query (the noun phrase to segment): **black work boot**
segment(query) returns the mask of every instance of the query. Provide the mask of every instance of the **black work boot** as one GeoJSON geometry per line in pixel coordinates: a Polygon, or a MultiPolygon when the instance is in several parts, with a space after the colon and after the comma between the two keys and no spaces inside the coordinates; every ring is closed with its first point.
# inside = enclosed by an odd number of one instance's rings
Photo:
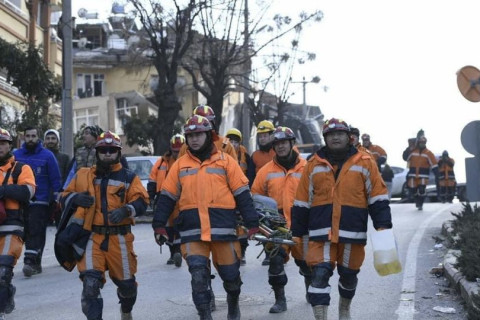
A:
{"type": "Polygon", "coordinates": [[[11,284],[9,288],[10,294],[10,295],[7,301],[7,304],[5,308],[5,312],[6,314],[10,314],[15,308],[15,302],[14,298],[16,291],[16,287],[12,285],[11,284]]]}
{"type": "Polygon", "coordinates": [[[240,315],[241,317],[239,306],[239,295],[235,296],[229,293],[227,295],[228,312],[227,316],[227,320],[240,320],[240,315]]]}
{"type": "Polygon", "coordinates": [[[275,286],[273,288],[275,296],[275,304],[270,308],[269,312],[272,313],[280,313],[286,311],[287,309],[286,299],[285,294],[284,287],[282,286],[275,286]]]}
{"type": "Polygon", "coordinates": [[[200,317],[199,319],[202,320],[212,320],[211,312],[209,304],[206,304],[202,305],[196,306],[198,313],[200,317]]]}

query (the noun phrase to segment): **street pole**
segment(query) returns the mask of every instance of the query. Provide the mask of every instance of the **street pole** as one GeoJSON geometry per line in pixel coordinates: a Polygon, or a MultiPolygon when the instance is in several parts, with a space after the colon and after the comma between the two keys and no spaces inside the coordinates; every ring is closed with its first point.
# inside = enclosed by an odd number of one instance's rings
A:
{"type": "Polygon", "coordinates": [[[244,9],[244,36],[243,51],[245,59],[245,74],[243,83],[244,89],[243,87],[242,126],[243,144],[250,152],[250,134],[251,126],[250,111],[248,99],[250,93],[249,86],[250,69],[251,67],[250,59],[248,58],[249,54],[249,15],[248,0],[245,0],[244,9]]]}
{"type": "Polygon", "coordinates": [[[72,100],[72,66],[73,62],[72,55],[72,31],[73,27],[72,12],[71,14],[72,8],[71,0],[63,0],[62,5],[62,31],[63,35],[62,44],[63,59],[62,64],[62,77],[63,81],[62,100],[62,144],[61,142],[62,151],[72,157],[73,155],[73,123],[72,100]]]}

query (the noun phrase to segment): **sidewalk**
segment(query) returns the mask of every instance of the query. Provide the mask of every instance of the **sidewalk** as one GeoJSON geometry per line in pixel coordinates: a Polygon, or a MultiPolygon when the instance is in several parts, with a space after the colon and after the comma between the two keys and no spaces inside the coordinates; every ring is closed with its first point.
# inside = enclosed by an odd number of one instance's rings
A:
{"type": "MultiPolygon", "coordinates": [[[[457,260],[456,256],[459,254],[459,250],[448,250],[444,258],[444,268],[445,276],[451,284],[461,295],[464,300],[468,306],[470,306],[480,314],[480,306],[474,303],[472,296],[480,294],[480,283],[473,282],[467,281],[461,272],[457,269],[454,266],[457,260]]],[[[442,226],[442,235],[446,236],[452,232],[451,221],[445,221],[442,226]]]]}

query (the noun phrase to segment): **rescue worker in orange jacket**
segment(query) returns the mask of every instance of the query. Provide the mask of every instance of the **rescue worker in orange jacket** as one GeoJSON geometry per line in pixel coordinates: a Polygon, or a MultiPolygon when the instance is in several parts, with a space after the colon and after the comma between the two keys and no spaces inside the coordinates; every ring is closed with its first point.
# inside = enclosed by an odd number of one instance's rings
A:
{"type": "Polygon", "coordinates": [[[273,132],[275,131],[275,127],[271,121],[267,120],[262,120],[257,126],[257,139],[258,149],[252,153],[252,160],[255,166],[255,174],[267,163],[272,160],[275,155],[275,153],[272,147],[273,132]]]}
{"type": "MultiPolygon", "coordinates": [[[[273,159],[261,168],[258,172],[252,187],[252,194],[257,194],[270,197],[277,202],[279,213],[283,215],[287,222],[287,228],[290,228],[291,222],[291,208],[293,204],[298,184],[306,162],[293,148],[296,138],[294,133],[289,127],[277,127],[273,134],[273,148],[276,154],[273,159]]],[[[275,294],[275,303],[269,310],[270,313],[280,313],[287,310],[287,306],[284,288],[288,281],[287,276],[285,272],[284,265],[289,259],[290,247],[286,245],[282,245],[277,252],[270,251],[269,268],[268,272],[269,282],[275,294]]],[[[300,268],[300,273],[308,279],[310,278],[310,273],[303,258],[302,249],[302,245],[300,244],[292,249],[292,253],[296,263],[300,268]]],[[[299,238],[295,241],[301,243],[299,238]]],[[[268,245],[266,245],[266,251],[268,251],[268,245]]]]}
{"type": "Polygon", "coordinates": [[[390,229],[392,225],[387,189],[378,169],[370,154],[357,150],[351,143],[350,130],[346,122],[333,118],[325,123],[322,131],[327,145],[319,150],[306,164],[299,183],[292,211],[292,235],[296,237],[309,236],[306,264],[312,269],[312,281],[308,291],[310,301],[316,320],[327,319],[328,306],[330,302],[330,289],[329,280],[336,266],[340,277],[338,287],[340,296],[339,315],[340,320],[350,319],[350,303],[355,294],[358,279],[357,275],[363,262],[365,254],[364,248],[367,240],[367,223],[369,214],[376,230],[390,229]]]}
{"type": "Polygon", "coordinates": [[[16,288],[12,283],[13,273],[13,269],[22,253],[24,232],[24,216],[21,210],[21,203],[27,203],[34,195],[36,186],[34,176],[30,166],[22,164],[16,161],[11,151],[12,145],[12,138],[10,134],[7,130],[0,128],[0,239],[0,319],[4,319],[5,314],[11,313],[15,307],[14,298],[16,288]],[[15,179],[14,172],[18,175],[15,179]]]}
{"type": "Polygon", "coordinates": [[[455,164],[454,158],[449,157],[448,151],[444,150],[440,159],[438,163],[439,173],[438,181],[439,189],[439,196],[442,203],[448,202],[451,203],[455,195],[456,180],[453,168],[455,164]]]}
{"type": "Polygon", "coordinates": [[[131,313],[137,297],[137,285],[135,275],[137,268],[137,261],[133,246],[134,236],[131,231],[135,216],[144,214],[147,206],[148,195],[139,178],[131,171],[123,167],[120,162],[122,145],[119,136],[109,130],[100,134],[95,145],[96,153],[96,166],[80,168],[62,195],[61,202],[65,210],[74,210],[71,222],[57,240],[65,245],[76,243],[82,238],[86,238],[81,246],[77,246],[76,250],[79,257],[77,265],[83,285],[81,300],[82,310],[88,320],[102,319],[103,301],[100,291],[105,283],[105,273],[108,269],[110,278],[118,288],[117,295],[119,299],[121,320],[133,319],[131,313]]]}
{"type": "Polygon", "coordinates": [[[159,195],[152,225],[156,242],[161,246],[165,243],[167,236],[165,227],[177,201],[179,205],[179,215],[175,222],[181,237],[181,251],[191,273],[192,297],[201,319],[212,319],[210,305],[211,298],[210,281],[210,254],[212,254],[213,263],[223,281],[223,285],[227,293],[228,319],[240,319],[239,296],[242,283],[239,270],[240,264],[240,246],[236,232],[237,221],[235,209],[239,209],[250,238],[258,231],[258,216],[254,208],[247,180],[236,160],[218,149],[213,142],[215,133],[208,119],[194,114],[185,124],[184,131],[188,147],[187,154],[181,157],[175,162],[162,186],[161,194],[159,195]]]}
{"type": "MultiPolygon", "coordinates": [[[[230,128],[227,132],[226,136],[234,148],[237,154],[238,162],[243,172],[249,180],[249,186],[251,187],[255,176],[254,165],[245,147],[241,144],[242,140],[242,134],[239,129],[234,128],[230,128]]],[[[246,250],[248,246],[248,241],[247,234],[242,226],[241,216],[238,215],[239,225],[237,228],[237,232],[238,238],[240,242],[242,255],[240,265],[246,265],[246,250]]]]}
{"type": "MultiPolygon", "coordinates": [[[[198,105],[193,111],[193,115],[197,115],[205,117],[208,119],[215,133],[213,136],[213,141],[217,148],[217,149],[222,151],[234,158],[237,161],[237,154],[234,148],[230,142],[228,138],[223,137],[218,134],[218,129],[216,126],[215,114],[212,108],[208,106],[204,105],[198,105]]],[[[187,147],[185,144],[180,150],[179,157],[183,156],[186,153],[187,147]]]]}
{"type": "Polygon", "coordinates": [[[373,155],[374,159],[376,162],[380,171],[381,171],[381,166],[386,163],[387,159],[387,154],[383,148],[378,145],[371,144],[370,135],[366,133],[362,135],[362,145],[373,155]]]}
{"type": "Polygon", "coordinates": [[[358,149],[358,150],[363,151],[369,153],[370,151],[363,146],[359,141],[360,139],[360,133],[359,129],[354,127],[350,127],[351,137],[352,141],[352,145],[358,149]]]}
{"type": "MultiPolygon", "coordinates": [[[[180,149],[185,144],[185,139],[183,135],[179,134],[176,134],[171,137],[169,149],[163,156],[159,158],[153,166],[149,177],[149,181],[147,184],[147,189],[152,207],[154,208],[155,206],[156,199],[161,190],[161,187],[170,169],[175,161],[177,160],[180,149]]],[[[176,267],[180,267],[182,263],[182,257],[180,251],[180,236],[173,224],[174,219],[176,218],[177,214],[172,214],[166,227],[168,236],[168,240],[166,243],[170,251],[170,257],[167,261],[168,265],[174,264],[176,267]]],[[[179,213],[177,207],[175,213],[179,213]]]]}
{"type": "MultiPolygon", "coordinates": [[[[438,180],[438,163],[435,156],[426,146],[427,140],[424,135],[420,135],[417,139],[416,148],[411,151],[407,158],[407,161],[409,169],[407,176],[407,186],[409,189],[409,193],[414,196],[416,206],[418,210],[423,210],[423,203],[426,196],[426,186],[429,180],[430,170],[432,170],[435,176],[435,179],[438,180]]],[[[438,181],[435,182],[438,186],[438,181]]]]}

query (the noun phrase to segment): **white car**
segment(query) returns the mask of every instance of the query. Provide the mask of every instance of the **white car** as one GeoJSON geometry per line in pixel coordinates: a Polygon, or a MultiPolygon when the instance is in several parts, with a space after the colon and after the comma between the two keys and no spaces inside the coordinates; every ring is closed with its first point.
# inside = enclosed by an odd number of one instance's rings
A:
{"type": "MultiPolygon", "coordinates": [[[[135,172],[140,179],[145,189],[147,189],[147,185],[149,180],[149,176],[152,168],[156,161],[158,160],[159,156],[127,156],[126,159],[128,163],[129,169],[135,172]]],[[[152,207],[149,205],[147,208],[147,214],[152,214],[152,207]]]]}
{"type": "Polygon", "coordinates": [[[402,198],[402,199],[407,197],[407,192],[406,179],[409,169],[395,166],[390,166],[394,174],[394,176],[392,180],[392,198],[402,198]]]}

